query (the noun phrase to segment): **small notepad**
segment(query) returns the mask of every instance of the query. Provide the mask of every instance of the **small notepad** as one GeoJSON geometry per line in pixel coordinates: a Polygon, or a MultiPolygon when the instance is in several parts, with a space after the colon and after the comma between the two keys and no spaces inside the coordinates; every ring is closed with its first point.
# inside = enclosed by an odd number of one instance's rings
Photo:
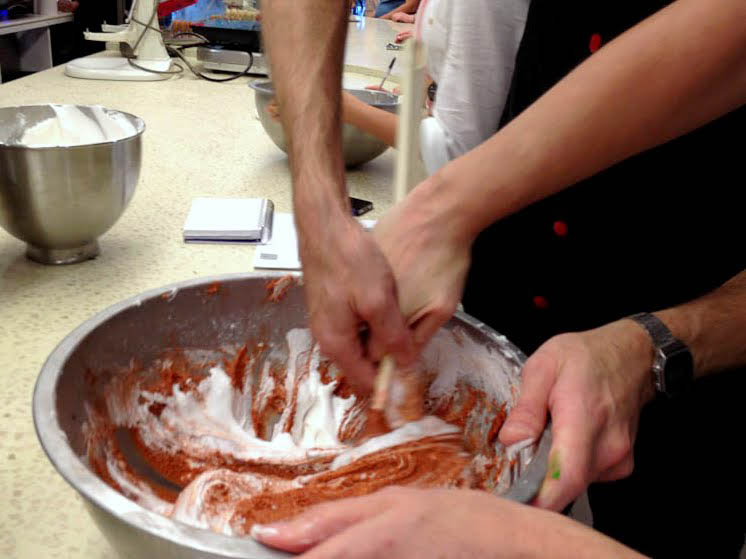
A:
{"type": "Polygon", "coordinates": [[[265,243],[269,241],[271,237],[274,208],[272,201],[265,198],[235,199],[216,198],[194,198],[183,229],[183,234],[185,242],[242,242],[265,243]]]}

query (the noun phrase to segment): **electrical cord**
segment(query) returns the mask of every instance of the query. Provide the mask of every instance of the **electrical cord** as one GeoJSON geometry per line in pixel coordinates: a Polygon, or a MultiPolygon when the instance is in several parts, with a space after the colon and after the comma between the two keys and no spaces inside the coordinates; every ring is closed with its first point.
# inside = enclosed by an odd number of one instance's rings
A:
{"type": "Polygon", "coordinates": [[[248,52],[250,58],[249,63],[245,69],[241,73],[225,78],[215,78],[205,74],[194,68],[185,56],[178,49],[167,47],[168,51],[178,57],[188,68],[193,74],[204,80],[217,83],[233,81],[248,74],[253,66],[254,61],[253,54],[254,53],[248,52]]]}
{"type": "Polygon", "coordinates": [[[198,33],[190,31],[180,32],[175,34],[172,38],[175,39],[179,37],[186,36],[194,36],[198,38],[202,41],[202,44],[210,44],[210,41],[204,36],[198,33]]]}
{"type": "Polygon", "coordinates": [[[134,53],[137,48],[143,39],[148,29],[154,30],[162,35],[161,29],[155,29],[152,24],[157,15],[157,11],[159,3],[158,1],[154,0],[153,9],[151,16],[147,24],[140,22],[134,18],[134,17],[131,13],[129,19],[139,24],[144,26],[145,28],[138,38],[135,44],[132,49],[134,53]]]}
{"type": "Polygon", "coordinates": [[[135,63],[132,58],[127,58],[129,65],[140,70],[151,73],[158,74],[171,75],[175,75],[180,74],[184,72],[184,68],[178,64],[177,64],[172,61],[171,66],[179,69],[177,70],[168,70],[164,71],[158,70],[153,70],[140,65],[135,63]]]}
{"type": "MultiPolygon", "coordinates": [[[[215,83],[219,83],[232,81],[249,74],[254,62],[253,53],[248,52],[250,58],[247,67],[241,72],[233,76],[225,78],[216,78],[203,73],[195,68],[180,51],[186,46],[178,47],[174,47],[166,45],[166,50],[169,55],[178,57],[194,75],[201,79],[215,83]]],[[[153,12],[150,19],[147,23],[142,22],[130,15],[129,19],[145,28],[143,30],[132,49],[134,53],[149,29],[165,36],[162,31],[152,25],[153,21],[156,17],[158,4],[155,2],[153,12]]],[[[172,65],[179,69],[177,70],[160,71],[146,68],[133,62],[133,58],[128,58],[128,63],[132,66],[140,70],[155,74],[172,75],[180,74],[184,72],[184,67],[172,61],[172,65]]],[[[204,42],[198,44],[210,45],[210,41],[206,37],[194,32],[182,32],[176,34],[174,38],[181,36],[196,36],[204,42]]],[[[187,45],[191,47],[195,45],[187,45]]]]}

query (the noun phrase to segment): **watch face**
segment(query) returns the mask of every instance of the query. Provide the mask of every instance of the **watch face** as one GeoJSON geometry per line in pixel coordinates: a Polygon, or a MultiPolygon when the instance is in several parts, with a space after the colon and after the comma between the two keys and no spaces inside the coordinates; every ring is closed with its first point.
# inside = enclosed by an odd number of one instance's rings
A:
{"type": "Polygon", "coordinates": [[[678,394],[687,390],[691,384],[693,373],[693,360],[691,354],[685,347],[681,347],[672,352],[667,354],[664,371],[665,381],[665,392],[670,395],[678,394]]]}

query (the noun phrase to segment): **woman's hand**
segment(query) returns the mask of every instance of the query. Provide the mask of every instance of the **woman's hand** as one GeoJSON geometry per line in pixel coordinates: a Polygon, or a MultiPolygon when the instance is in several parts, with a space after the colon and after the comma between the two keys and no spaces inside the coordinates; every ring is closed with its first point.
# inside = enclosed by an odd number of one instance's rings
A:
{"type": "Polygon", "coordinates": [[[427,490],[392,487],[368,496],[337,501],[315,507],[291,521],[268,526],[254,526],[251,536],[266,545],[296,553],[303,553],[302,559],[431,559],[435,557],[454,558],[536,559],[550,557],[557,559],[586,559],[595,558],[640,559],[640,555],[603,535],[562,515],[508,501],[481,491],[455,490],[427,490]]]}
{"type": "Polygon", "coordinates": [[[415,23],[415,14],[409,14],[402,12],[397,12],[392,15],[390,19],[395,22],[406,23],[415,23]]]}
{"type": "Polygon", "coordinates": [[[413,31],[405,31],[397,34],[395,39],[395,43],[399,44],[413,37],[414,35],[413,31]]]}

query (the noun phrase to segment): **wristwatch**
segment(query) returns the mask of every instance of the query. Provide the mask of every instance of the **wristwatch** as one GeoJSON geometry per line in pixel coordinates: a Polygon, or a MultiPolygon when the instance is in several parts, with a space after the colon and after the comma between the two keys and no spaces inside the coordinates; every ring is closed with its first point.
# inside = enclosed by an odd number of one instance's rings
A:
{"type": "Polygon", "coordinates": [[[628,317],[643,327],[651,337],[655,350],[653,366],[654,382],[657,391],[668,396],[676,396],[687,391],[693,380],[694,365],[692,355],[687,345],[675,337],[662,321],[652,314],[648,313],[641,313],[628,317]]]}

